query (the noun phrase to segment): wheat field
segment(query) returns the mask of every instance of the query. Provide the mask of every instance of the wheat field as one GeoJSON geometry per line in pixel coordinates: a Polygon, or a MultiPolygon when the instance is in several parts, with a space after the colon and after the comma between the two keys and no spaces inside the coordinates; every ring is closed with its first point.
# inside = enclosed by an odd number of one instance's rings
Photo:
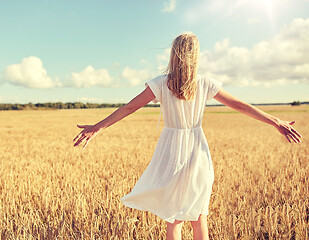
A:
{"type": "MultiPolygon", "coordinates": [[[[85,149],[74,148],[72,140],[79,131],[75,124],[94,124],[116,109],[0,111],[1,147],[0,190],[0,239],[165,239],[166,229],[165,222],[153,214],[125,207],[119,199],[130,191],[150,161],[163,124],[162,117],[158,131],[157,127],[159,108],[142,108],[135,113],[100,133],[85,149]]],[[[282,119],[296,121],[295,128],[303,135],[302,144],[290,144],[271,126],[267,125],[224,107],[210,107],[205,110],[203,128],[210,147],[215,173],[215,180],[209,208],[208,224],[210,239],[309,239],[309,124],[309,106],[265,106],[260,108],[282,119]]],[[[190,223],[185,221],[182,231],[182,239],[192,239],[193,233],[190,223]]]]}

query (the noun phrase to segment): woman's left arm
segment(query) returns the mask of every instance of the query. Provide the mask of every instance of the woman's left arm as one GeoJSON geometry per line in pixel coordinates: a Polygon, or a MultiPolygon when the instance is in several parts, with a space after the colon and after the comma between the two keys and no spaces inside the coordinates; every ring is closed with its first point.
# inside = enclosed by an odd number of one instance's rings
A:
{"type": "Polygon", "coordinates": [[[124,118],[147,104],[155,98],[155,96],[151,90],[148,85],[146,89],[130,101],[130,102],[119,108],[110,115],[101,121],[97,123],[94,125],[76,125],[80,128],[84,129],[74,138],[73,143],[74,141],[74,146],[78,146],[80,144],[85,140],[86,141],[83,147],[84,148],[87,146],[88,142],[94,138],[100,130],[104,129],[110,126],[124,118]]]}
{"type": "Polygon", "coordinates": [[[290,143],[292,139],[295,143],[299,143],[301,140],[301,135],[291,126],[296,122],[294,121],[290,122],[281,120],[255,107],[236,98],[222,89],[220,89],[213,99],[215,99],[221,103],[238,111],[258,120],[262,121],[271,125],[275,127],[280,133],[286,137],[290,143]]]}

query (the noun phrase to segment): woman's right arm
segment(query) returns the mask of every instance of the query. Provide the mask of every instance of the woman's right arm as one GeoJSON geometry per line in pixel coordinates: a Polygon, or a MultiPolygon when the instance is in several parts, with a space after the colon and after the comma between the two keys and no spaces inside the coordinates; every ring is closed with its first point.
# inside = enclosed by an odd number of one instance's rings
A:
{"type": "Polygon", "coordinates": [[[85,140],[85,144],[84,144],[83,148],[85,148],[90,140],[94,138],[101,129],[104,129],[110,126],[131,114],[151,101],[156,97],[153,93],[149,86],[145,89],[145,90],[138,95],[125,105],[119,108],[107,117],[101,121],[94,125],[77,125],[78,127],[84,129],[74,138],[73,143],[74,141],[74,146],[78,146],[79,145],[85,140]]]}
{"type": "Polygon", "coordinates": [[[214,99],[225,105],[234,109],[251,117],[274,126],[280,133],[286,137],[290,143],[292,139],[295,143],[300,143],[301,135],[291,126],[296,122],[294,121],[290,122],[281,120],[251,105],[240,100],[228,93],[224,90],[221,88],[215,96],[214,99]]]}

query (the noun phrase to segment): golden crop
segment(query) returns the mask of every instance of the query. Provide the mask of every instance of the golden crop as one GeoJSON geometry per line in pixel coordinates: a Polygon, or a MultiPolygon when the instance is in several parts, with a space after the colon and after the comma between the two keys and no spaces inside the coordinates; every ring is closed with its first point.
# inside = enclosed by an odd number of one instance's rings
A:
{"type": "MultiPolygon", "coordinates": [[[[0,175],[0,239],[165,239],[166,223],[151,213],[128,208],[122,205],[119,199],[130,191],[150,161],[163,124],[162,118],[158,132],[156,128],[159,112],[159,108],[143,108],[120,122],[101,132],[85,149],[73,148],[73,139],[79,131],[75,124],[93,124],[107,116],[115,109],[12,111],[0,112],[1,145],[0,158],[1,162],[0,175]]],[[[295,128],[303,135],[302,144],[290,144],[272,127],[223,107],[206,108],[203,126],[211,150],[215,172],[215,180],[209,210],[208,223],[210,239],[309,239],[309,146],[308,142],[309,130],[308,122],[309,110],[307,106],[294,107],[288,106],[270,106],[261,108],[280,118],[287,120],[296,120],[295,128]]],[[[192,230],[189,222],[185,222],[182,232],[183,239],[192,239],[192,230]]]]}

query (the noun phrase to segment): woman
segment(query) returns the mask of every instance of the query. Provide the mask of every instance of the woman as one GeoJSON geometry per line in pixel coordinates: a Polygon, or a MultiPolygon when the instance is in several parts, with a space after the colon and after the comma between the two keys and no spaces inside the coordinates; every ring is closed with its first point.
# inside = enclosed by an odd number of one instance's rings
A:
{"type": "Polygon", "coordinates": [[[109,116],[96,124],[79,126],[84,129],[76,136],[74,146],[78,146],[84,141],[84,147],[95,137],[97,133],[124,118],[150,102],[160,102],[163,113],[165,126],[162,131],[150,163],[130,193],[120,199],[124,204],[129,207],[152,212],[167,222],[167,239],[180,239],[183,221],[190,221],[193,227],[194,239],[208,239],[207,219],[208,207],[213,181],[213,166],[206,139],[201,127],[204,109],[207,101],[213,98],[223,104],[251,117],[272,125],[291,142],[300,143],[301,136],[292,126],[295,122],[283,121],[260,110],[251,105],[241,101],[229,94],[221,88],[221,83],[212,78],[205,76],[198,75],[197,72],[200,49],[198,39],[195,35],[189,32],[180,35],[174,40],[171,52],[169,64],[166,74],[146,82],[146,89],[127,104],[118,109],[109,116]]]}

